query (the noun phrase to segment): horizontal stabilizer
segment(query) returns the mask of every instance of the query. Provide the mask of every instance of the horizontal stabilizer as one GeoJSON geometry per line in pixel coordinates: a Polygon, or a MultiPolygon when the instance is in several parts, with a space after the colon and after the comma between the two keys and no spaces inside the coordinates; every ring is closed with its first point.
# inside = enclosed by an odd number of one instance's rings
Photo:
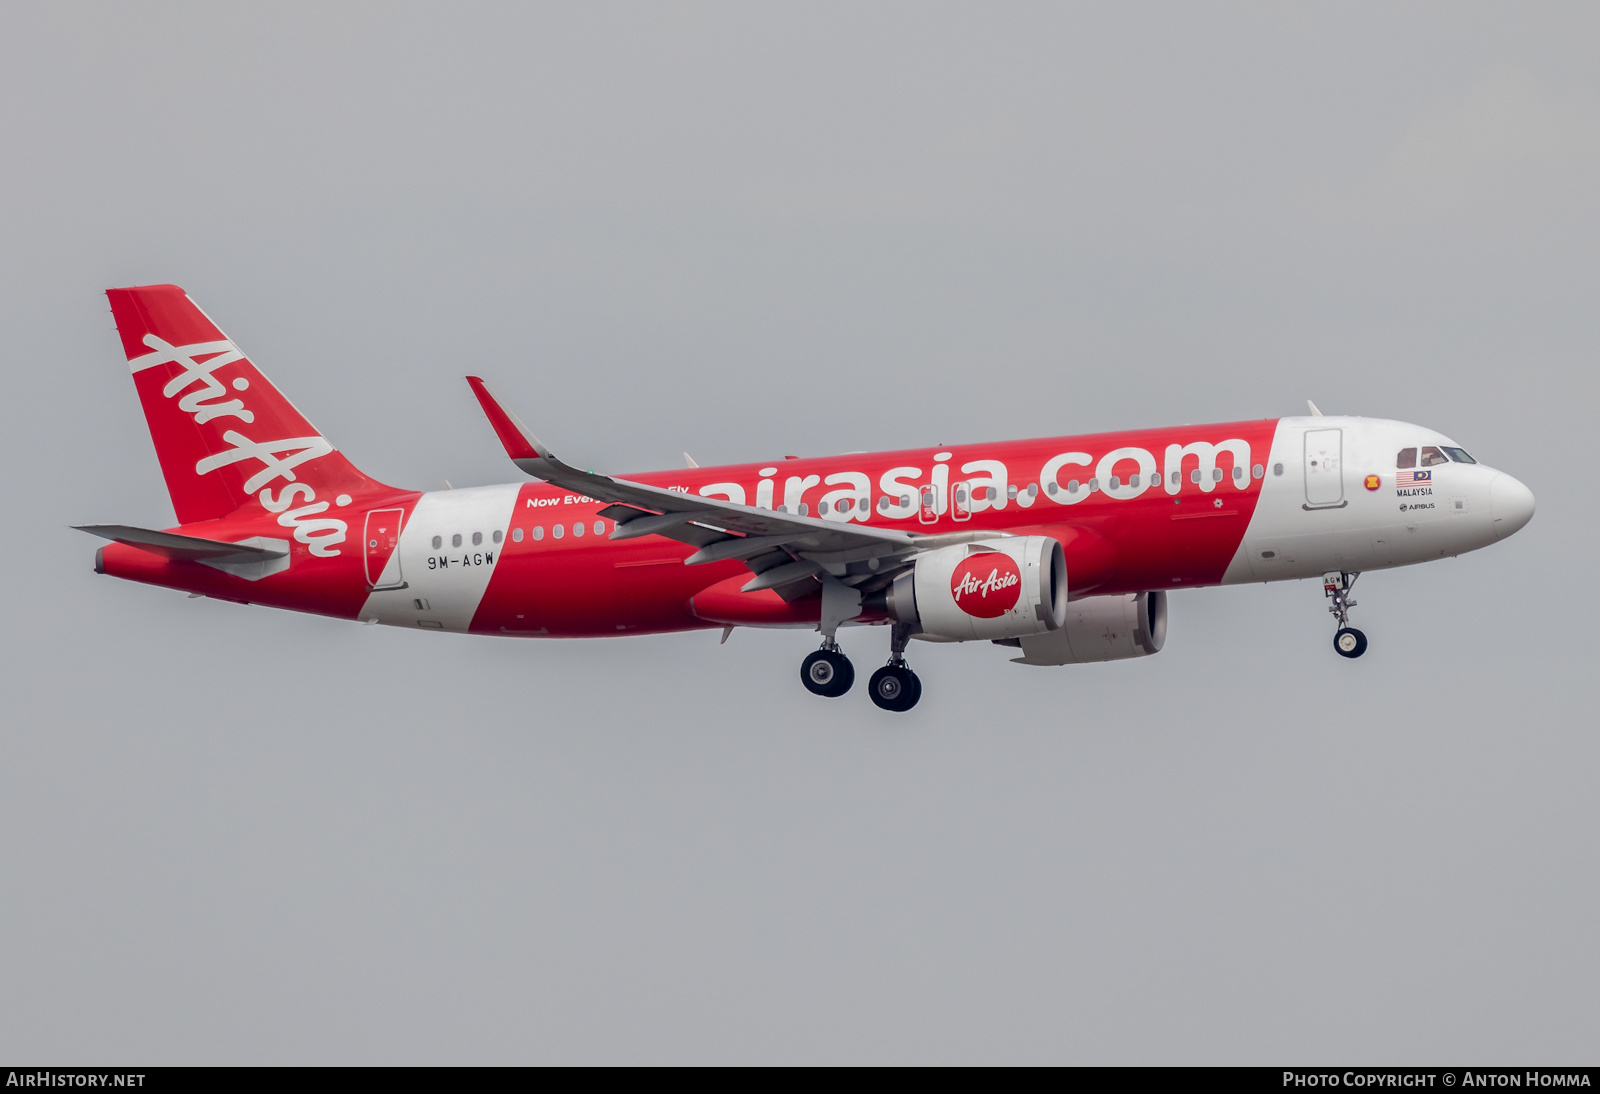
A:
{"type": "Polygon", "coordinates": [[[286,557],[288,553],[287,543],[281,548],[212,540],[174,533],[151,530],[121,525],[73,526],[79,530],[174,560],[231,564],[255,562],[267,562],[286,557]]]}

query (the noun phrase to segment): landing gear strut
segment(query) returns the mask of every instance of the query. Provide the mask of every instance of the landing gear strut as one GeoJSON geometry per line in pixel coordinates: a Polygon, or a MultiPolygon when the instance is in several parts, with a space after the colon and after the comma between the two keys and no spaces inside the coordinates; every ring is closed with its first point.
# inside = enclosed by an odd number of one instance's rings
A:
{"type": "Polygon", "coordinates": [[[1362,656],[1368,647],[1368,640],[1362,631],[1349,626],[1348,611],[1357,604],[1350,596],[1350,589],[1361,574],[1344,572],[1331,572],[1324,575],[1324,593],[1332,602],[1328,609],[1338,622],[1338,629],[1334,637],[1334,646],[1337,653],[1344,657],[1353,659],[1362,656]]]}
{"type": "Polygon", "coordinates": [[[814,694],[826,697],[839,697],[848,692],[853,684],[855,675],[852,663],[842,652],[834,639],[826,638],[822,647],[805,658],[801,667],[801,676],[804,686],[814,694]]]}
{"type": "Polygon", "coordinates": [[[882,709],[893,712],[905,712],[913,708],[921,697],[922,687],[920,680],[906,663],[903,654],[910,636],[910,628],[897,624],[891,630],[891,658],[887,664],[873,673],[869,683],[869,693],[873,703],[882,709]]]}

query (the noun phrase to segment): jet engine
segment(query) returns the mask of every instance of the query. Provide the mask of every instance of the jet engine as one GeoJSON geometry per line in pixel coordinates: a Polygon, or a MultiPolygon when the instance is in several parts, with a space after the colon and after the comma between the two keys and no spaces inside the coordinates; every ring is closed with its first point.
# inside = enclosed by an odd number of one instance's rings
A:
{"type": "Polygon", "coordinates": [[[917,556],[913,568],[898,576],[887,594],[888,615],[921,637],[949,641],[1015,638],[1050,633],[1062,626],[1068,612],[1066,563],[1061,542],[1049,536],[1003,538],[946,547],[917,556]]]}
{"type": "Polygon", "coordinates": [[[1023,636],[1005,644],[1020,646],[1023,656],[1012,661],[1030,665],[1057,665],[1114,660],[1151,655],[1160,651],[1165,641],[1167,625],[1167,597],[1163,590],[1133,594],[1087,597],[1069,604],[1063,625],[1047,633],[1023,636]]]}

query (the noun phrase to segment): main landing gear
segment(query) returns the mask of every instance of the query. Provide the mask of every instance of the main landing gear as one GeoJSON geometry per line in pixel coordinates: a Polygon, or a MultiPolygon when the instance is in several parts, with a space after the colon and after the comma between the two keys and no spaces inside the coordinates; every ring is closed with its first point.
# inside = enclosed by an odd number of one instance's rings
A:
{"type": "Polygon", "coordinates": [[[913,708],[921,697],[922,687],[918,676],[902,661],[887,664],[874,672],[869,681],[869,693],[873,703],[882,709],[893,712],[905,712],[913,708]]]}
{"type": "Polygon", "coordinates": [[[801,667],[801,676],[804,686],[814,694],[826,697],[839,697],[848,692],[853,685],[855,674],[852,664],[839,648],[837,642],[830,638],[825,640],[823,647],[805,658],[801,667]]]}
{"type": "Polygon", "coordinates": [[[1337,653],[1344,657],[1353,659],[1362,656],[1367,650],[1368,640],[1362,631],[1349,626],[1348,613],[1357,603],[1348,595],[1360,573],[1331,572],[1324,575],[1324,593],[1332,602],[1328,610],[1335,616],[1339,626],[1334,637],[1334,646],[1337,653]]]}
{"type": "Polygon", "coordinates": [[[869,694],[874,704],[884,710],[894,712],[907,712],[916,705],[922,694],[921,681],[905,662],[904,651],[910,637],[910,628],[896,623],[891,630],[891,657],[888,663],[874,672],[869,681],[869,694]]]}
{"type": "MultiPolygon", "coordinates": [[[[921,697],[922,687],[920,680],[905,662],[904,651],[910,636],[910,628],[896,625],[892,628],[891,657],[887,664],[873,673],[869,683],[869,694],[874,704],[887,711],[904,712],[913,708],[921,697]]],[[[855,672],[852,664],[832,638],[826,638],[821,649],[807,656],[801,665],[801,678],[805,687],[814,694],[826,697],[839,697],[849,691],[854,681],[855,672]]]]}

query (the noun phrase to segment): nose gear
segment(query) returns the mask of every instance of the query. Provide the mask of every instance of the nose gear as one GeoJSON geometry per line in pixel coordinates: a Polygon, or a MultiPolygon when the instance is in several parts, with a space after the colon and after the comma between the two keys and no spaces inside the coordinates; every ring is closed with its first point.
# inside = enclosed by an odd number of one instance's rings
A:
{"type": "Polygon", "coordinates": [[[1337,653],[1344,657],[1353,659],[1362,656],[1367,650],[1368,640],[1362,631],[1349,626],[1348,615],[1350,609],[1356,606],[1356,602],[1350,598],[1350,591],[1360,574],[1345,572],[1329,572],[1324,575],[1324,595],[1332,601],[1328,609],[1338,622],[1339,627],[1334,637],[1334,646],[1337,653]]]}
{"type": "Polygon", "coordinates": [[[1360,657],[1365,651],[1367,647],[1367,639],[1362,631],[1352,628],[1342,628],[1336,632],[1334,640],[1335,649],[1341,655],[1348,658],[1360,657]]]}

